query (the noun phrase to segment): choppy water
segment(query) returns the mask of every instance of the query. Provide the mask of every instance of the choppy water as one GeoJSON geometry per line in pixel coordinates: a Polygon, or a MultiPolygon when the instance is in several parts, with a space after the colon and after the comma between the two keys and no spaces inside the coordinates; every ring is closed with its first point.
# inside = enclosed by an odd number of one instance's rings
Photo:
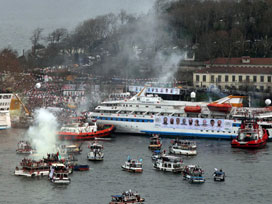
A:
{"type": "MultiPolygon", "coordinates": [[[[28,178],[13,176],[14,167],[22,160],[23,156],[15,153],[17,143],[22,137],[25,130],[17,129],[0,131],[0,203],[20,203],[24,204],[39,203],[86,203],[97,204],[108,203],[111,199],[110,195],[117,194],[129,189],[136,190],[146,199],[146,203],[155,204],[162,204],[169,203],[173,204],[186,203],[191,203],[198,204],[202,203],[217,204],[237,203],[241,204],[246,203],[271,203],[272,198],[271,191],[271,172],[272,167],[271,150],[271,143],[264,149],[254,151],[231,149],[229,141],[201,140],[196,140],[198,145],[198,155],[195,157],[184,158],[184,164],[199,164],[205,171],[206,182],[202,185],[190,184],[182,179],[181,175],[172,174],[154,170],[152,164],[150,157],[151,153],[147,148],[149,140],[147,137],[135,136],[117,135],[113,141],[101,142],[104,146],[105,158],[103,162],[94,163],[87,160],[87,142],[83,146],[84,150],[78,157],[80,163],[90,165],[91,170],[87,172],[74,172],[71,176],[71,184],[67,186],[57,186],[48,181],[46,178],[28,178]],[[143,158],[144,166],[144,172],[141,174],[133,174],[122,171],[120,167],[129,155],[134,158],[143,158]],[[227,173],[226,181],[221,183],[213,181],[212,176],[214,167],[221,168],[227,173]]],[[[163,139],[163,148],[168,148],[171,139],[163,139]]]]}

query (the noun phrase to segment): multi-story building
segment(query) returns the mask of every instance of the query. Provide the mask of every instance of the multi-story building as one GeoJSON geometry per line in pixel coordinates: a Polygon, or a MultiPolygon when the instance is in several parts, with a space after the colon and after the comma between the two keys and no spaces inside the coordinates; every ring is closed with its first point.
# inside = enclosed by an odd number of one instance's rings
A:
{"type": "Polygon", "coordinates": [[[206,67],[200,70],[194,72],[193,78],[194,86],[197,87],[210,87],[215,84],[219,89],[245,89],[255,91],[267,91],[271,92],[272,88],[272,58],[255,58],[243,57],[241,58],[219,58],[213,61],[206,62],[206,67]]]}

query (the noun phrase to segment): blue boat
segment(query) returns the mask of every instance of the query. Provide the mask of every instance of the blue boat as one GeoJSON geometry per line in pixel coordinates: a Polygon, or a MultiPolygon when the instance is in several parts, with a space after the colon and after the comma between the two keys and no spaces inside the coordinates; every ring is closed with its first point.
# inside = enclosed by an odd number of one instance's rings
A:
{"type": "Polygon", "coordinates": [[[75,166],[74,164],[73,170],[76,171],[88,171],[89,169],[89,165],[84,165],[76,164],[75,166]]]}

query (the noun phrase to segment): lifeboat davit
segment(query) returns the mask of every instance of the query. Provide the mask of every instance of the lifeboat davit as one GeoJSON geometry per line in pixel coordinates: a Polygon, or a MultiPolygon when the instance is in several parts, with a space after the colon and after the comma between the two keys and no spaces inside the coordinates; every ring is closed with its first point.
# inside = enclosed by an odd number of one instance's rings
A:
{"type": "Polygon", "coordinates": [[[200,113],[201,111],[201,107],[199,106],[185,106],[184,111],[187,112],[196,113],[200,113]]]}
{"type": "Polygon", "coordinates": [[[206,106],[208,107],[210,111],[214,111],[228,113],[230,112],[232,108],[231,104],[225,103],[220,104],[216,103],[211,103],[206,106]]]}

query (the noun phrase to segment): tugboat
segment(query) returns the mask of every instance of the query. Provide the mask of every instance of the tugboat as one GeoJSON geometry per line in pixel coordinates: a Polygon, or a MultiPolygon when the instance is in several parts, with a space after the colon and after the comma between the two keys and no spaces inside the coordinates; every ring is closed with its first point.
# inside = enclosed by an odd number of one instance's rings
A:
{"type": "Polygon", "coordinates": [[[21,154],[31,154],[36,152],[36,150],[32,148],[31,144],[27,141],[19,141],[19,143],[17,145],[18,149],[17,147],[16,153],[21,154]]]}
{"type": "Polygon", "coordinates": [[[128,157],[128,161],[126,161],[124,165],[121,166],[122,169],[129,172],[137,173],[141,173],[143,172],[143,168],[142,159],[138,160],[134,159],[130,159],[130,157],[128,157]]]}
{"type": "Polygon", "coordinates": [[[20,164],[22,168],[16,167],[14,174],[18,176],[34,177],[39,176],[46,176],[49,174],[49,170],[50,166],[42,160],[38,161],[33,160],[24,158],[20,164]]]}
{"type": "Polygon", "coordinates": [[[183,173],[184,179],[188,180],[191,183],[196,183],[200,184],[205,182],[205,180],[203,176],[204,171],[198,166],[196,165],[189,165],[185,166],[183,173]]]}
{"type": "Polygon", "coordinates": [[[181,155],[185,155],[190,156],[197,155],[197,152],[196,147],[197,149],[196,143],[191,141],[185,140],[179,140],[177,139],[173,141],[171,146],[169,148],[169,152],[173,154],[181,155]]]}
{"type": "Polygon", "coordinates": [[[153,165],[155,169],[167,172],[180,173],[183,171],[182,160],[178,157],[167,155],[162,155],[160,159],[159,157],[153,165]]]}
{"type": "Polygon", "coordinates": [[[123,191],[122,195],[114,195],[110,196],[112,197],[111,203],[110,201],[109,204],[129,204],[133,203],[134,204],[143,204],[145,201],[145,199],[140,196],[137,192],[131,192],[131,190],[128,191],[124,192],[123,191]]]}
{"type": "Polygon", "coordinates": [[[152,150],[161,149],[162,144],[161,143],[161,139],[160,141],[159,135],[155,134],[150,138],[150,143],[148,147],[148,148],[152,150]]]}
{"type": "Polygon", "coordinates": [[[86,122],[85,120],[81,120],[80,122],[71,123],[63,126],[58,133],[58,138],[61,140],[88,140],[96,138],[104,137],[108,137],[114,130],[114,126],[112,125],[103,125],[97,126],[96,122],[86,122]]]}
{"type": "Polygon", "coordinates": [[[222,169],[219,170],[215,168],[215,171],[213,175],[214,179],[214,181],[225,181],[225,171],[224,173],[222,169]]]}
{"type": "Polygon", "coordinates": [[[61,163],[55,163],[51,165],[50,169],[49,179],[52,183],[57,184],[69,184],[71,181],[69,177],[68,176],[69,172],[65,165],[61,163]]]}
{"type": "Polygon", "coordinates": [[[93,161],[102,161],[104,157],[103,148],[104,147],[100,144],[96,142],[93,143],[89,146],[90,150],[90,151],[87,156],[88,160],[93,161]]]}
{"type": "Polygon", "coordinates": [[[231,145],[234,148],[247,148],[251,149],[262,148],[266,145],[268,138],[268,136],[267,131],[257,124],[257,121],[254,119],[247,119],[243,121],[242,122],[241,127],[240,127],[237,138],[232,140],[231,145]]]}

